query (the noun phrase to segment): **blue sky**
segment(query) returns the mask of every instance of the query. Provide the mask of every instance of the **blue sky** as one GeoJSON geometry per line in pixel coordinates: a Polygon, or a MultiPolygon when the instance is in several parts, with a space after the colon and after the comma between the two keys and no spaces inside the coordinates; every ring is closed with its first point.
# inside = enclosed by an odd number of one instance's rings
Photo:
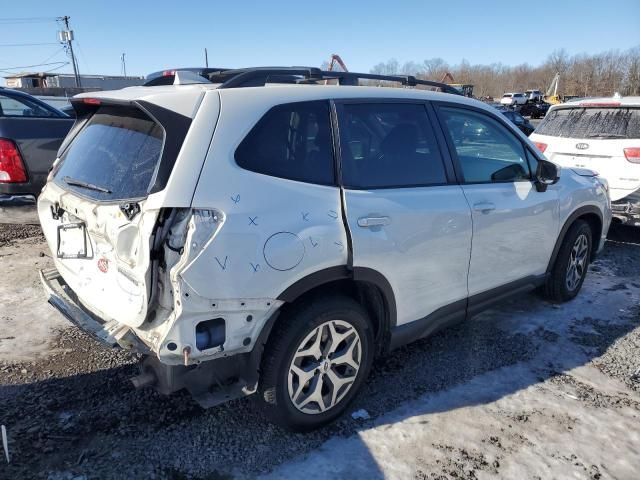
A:
{"type": "MultiPolygon", "coordinates": [[[[126,52],[128,74],[143,75],[152,71],[175,66],[198,66],[204,64],[203,48],[208,47],[210,65],[236,67],[252,65],[319,65],[333,53],[339,53],[352,71],[368,71],[376,63],[394,58],[401,62],[440,57],[451,63],[459,63],[463,58],[472,63],[540,64],[553,49],[565,48],[568,53],[595,53],[611,49],[626,49],[640,44],[640,0],[611,0],[604,2],[538,0],[531,2],[462,0],[439,2],[388,0],[351,1],[347,0],[247,1],[202,2],[188,1],[85,0],[10,2],[5,0],[0,11],[0,69],[67,60],[56,40],[56,21],[14,24],[3,19],[70,16],[75,35],[81,73],[120,74],[120,53],[126,52]],[[6,44],[51,43],[26,47],[11,47],[6,44]]],[[[45,70],[60,64],[24,69],[45,70]]],[[[58,71],[69,72],[72,67],[66,66],[58,71]]]]}

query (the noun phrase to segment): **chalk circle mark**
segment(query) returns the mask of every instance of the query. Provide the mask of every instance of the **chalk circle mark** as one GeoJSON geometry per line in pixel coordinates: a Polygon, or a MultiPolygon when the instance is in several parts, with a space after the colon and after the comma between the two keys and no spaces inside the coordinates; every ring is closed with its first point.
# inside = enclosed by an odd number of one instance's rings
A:
{"type": "Polygon", "coordinates": [[[305,252],[304,242],[295,234],[290,232],[278,232],[269,237],[266,241],[263,248],[263,254],[266,262],[272,269],[280,271],[287,271],[296,267],[303,259],[305,252]]]}

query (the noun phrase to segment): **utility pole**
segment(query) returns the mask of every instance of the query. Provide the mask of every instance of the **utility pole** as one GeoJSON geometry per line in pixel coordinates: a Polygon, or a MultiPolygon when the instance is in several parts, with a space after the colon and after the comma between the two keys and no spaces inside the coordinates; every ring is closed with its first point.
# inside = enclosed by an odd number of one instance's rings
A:
{"type": "Polygon", "coordinates": [[[208,67],[208,55],[207,48],[204,48],[205,60],[205,65],[207,69],[208,67]]]}
{"type": "Polygon", "coordinates": [[[121,58],[121,69],[123,73],[124,77],[128,76],[127,75],[126,70],[126,66],[125,53],[122,53],[121,58]]]}
{"type": "Polygon", "coordinates": [[[73,36],[73,31],[69,27],[69,16],[63,16],[58,19],[63,21],[65,26],[65,30],[60,32],[59,33],[59,38],[61,42],[66,43],[71,57],[75,80],[76,87],[81,87],[80,75],[79,75],[77,62],[74,53],[72,44],[73,36]]]}

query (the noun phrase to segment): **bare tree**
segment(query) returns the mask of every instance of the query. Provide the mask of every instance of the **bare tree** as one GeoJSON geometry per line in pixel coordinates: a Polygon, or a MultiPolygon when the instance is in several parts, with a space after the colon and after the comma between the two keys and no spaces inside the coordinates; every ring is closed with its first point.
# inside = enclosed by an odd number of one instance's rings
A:
{"type": "Polygon", "coordinates": [[[542,64],[534,67],[528,64],[506,66],[499,63],[488,65],[474,65],[463,59],[458,65],[450,65],[441,58],[427,59],[420,63],[411,61],[400,64],[395,58],[375,65],[371,73],[414,75],[421,78],[441,81],[446,72],[450,72],[457,83],[467,83],[474,84],[474,94],[479,97],[486,96],[499,96],[508,91],[523,91],[527,89],[539,89],[545,92],[556,73],[560,73],[559,95],[595,96],[609,96],[616,92],[626,95],[640,95],[640,45],[623,52],[615,50],[592,55],[582,54],[570,56],[563,48],[553,51],[542,64]]]}

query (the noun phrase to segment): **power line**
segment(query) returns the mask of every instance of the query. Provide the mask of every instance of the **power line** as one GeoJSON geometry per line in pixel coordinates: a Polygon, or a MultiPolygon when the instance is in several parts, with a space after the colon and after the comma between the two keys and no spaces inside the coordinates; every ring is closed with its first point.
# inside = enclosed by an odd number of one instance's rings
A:
{"type": "Polygon", "coordinates": [[[56,65],[63,64],[67,64],[70,62],[65,62],[59,61],[61,62],[39,63],[41,64],[28,65],[24,66],[8,67],[4,67],[1,71],[17,70],[25,68],[32,68],[41,66],[56,65]]]}
{"type": "Polygon", "coordinates": [[[53,42],[48,42],[46,43],[25,43],[19,44],[21,43],[11,44],[0,44],[0,47],[26,47],[35,46],[52,45],[56,45],[59,43],[53,42]]]}
{"type": "Polygon", "coordinates": [[[54,22],[58,20],[54,17],[19,17],[17,18],[0,18],[0,24],[14,24],[35,23],[43,23],[54,22]]]}

